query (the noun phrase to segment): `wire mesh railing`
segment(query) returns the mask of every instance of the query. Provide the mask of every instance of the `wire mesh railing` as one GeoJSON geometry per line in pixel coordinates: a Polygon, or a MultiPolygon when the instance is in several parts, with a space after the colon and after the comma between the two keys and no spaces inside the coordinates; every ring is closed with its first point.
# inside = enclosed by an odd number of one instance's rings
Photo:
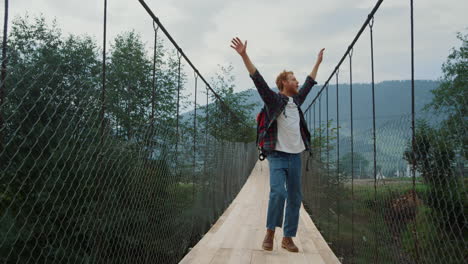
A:
{"type": "MultiPolygon", "coordinates": [[[[466,210],[467,206],[466,111],[466,71],[450,78],[441,83],[433,99],[422,108],[422,94],[428,90],[428,83],[414,80],[413,1],[410,1],[411,29],[411,80],[390,85],[383,83],[374,84],[374,44],[373,39],[374,15],[383,1],[379,0],[335,69],[305,112],[313,137],[314,154],[308,172],[304,171],[304,205],[323,236],[342,263],[465,263],[468,256],[466,251],[468,238],[466,210]],[[370,42],[370,88],[353,84],[353,46],[367,27],[369,28],[370,42]],[[389,97],[389,89],[393,89],[392,94],[400,93],[398,98],[389,97]],[[349,66],[341,65],[348,58],[349,66]],[[344,77],[349,83],[339,83],[344,77]],[[444,94],[440,89],[449,89],[444,94]]],[[[466,57],[457,63],[466,66],[466,57]]],[[[462,47],[466,48],[466,38],[462,47]]]]}
{"type": "Polygon", "coordinates": [[[110,50],[106,50],[107,1],[104,1],[104,42],[101,50],[91,38],[76,36],[62,37],[56,28],[49,28],[43,19],[30,20],[18,18],[7,28],[8,2],[6,0],[3,50],[0,115],[0,263],[177,263],[187,252],[210,228],[234,198],[247,179],[257,159],[256,145],[248,137],[253,131],[214,91],[167,32],[163,30],[177,50],[171,53],[165,48],[158,33],[163,26],[149,9],[150,27],[154,27],[153,55],[147,54],[135,31],[119,34],[110,50]],[[194,72],[194,99],[189,101],[182,93],[188,78],[182,67],[185,61],[194,72]],[[205,83],[206,98],[196,97],[201,91],[198,80],[205,83]],[[182,113],[182,107],[192,106],[194,111],[182,113]]]}

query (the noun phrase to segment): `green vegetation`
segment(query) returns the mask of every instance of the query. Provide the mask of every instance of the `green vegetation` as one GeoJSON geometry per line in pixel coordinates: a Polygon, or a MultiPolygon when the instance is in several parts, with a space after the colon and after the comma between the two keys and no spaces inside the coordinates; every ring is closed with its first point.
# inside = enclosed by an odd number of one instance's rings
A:
{"type": "MultiPolygon", "coordinates": [[[[0,144],[0,262],[5,263],[128,263],[128,256],[138,263],[177,263],[191,245],[195,244],[234,197],[248,176],[256,158],[254,145],[241,136],[253,133],[247,129],[228,143],[216,130],[222,128],[230,133],[241,126],[231,119],[229,125],[212,129],[207,133],[197,133],[197,157],[193,153],[193,123],[179,123],[179,137],[176,133],[176,120],[178,77],[178,60],[175,51],[169,52],[161,38],[158,43],[155,65],[155,99],[152,98],[153,78],[153,54],[149,54],[139,34],[135,31],[123,32],[112,41],[107,56],[106,91],[102,93],[102,50],[90,36],[63,35],[55,21],[49,25],[43,16],[32,18],[25,16],[13,19],[8,39],[8,52],[5,102],[0,109],[5,121],[0,144]],[[234,168],[235,163],[237,168],[225,173],[222,169],[228,167],[234,168]],[[219,146],[235,151],[223,153],[219,146]],[[209,140],[205,146],[205,135],[209,140]],[[179,152],[174,148],[176,142],[179,152]]],[[[217,91],[243,109],[242,103],[224,93],[226,87],[220,86],[217,91]]],[[[220,116],[212,115],[209,122],[222,125],[220,116]]],[[[193,103],[181,93],[181,107],[193,103]]],[[[186,75],[182,70],[180,82],[182,92],[186,81],[186,75]]],[[[196,128],[204,132],[204,123],[198,123],[196,128]]],[[[222,72],[215,80],[224,77],[222,72]]]]}
{"type": "MultiPolygon", "coordinates": [[[[445,263],[464,263],[466,259],[466,241],[468,241],[468,231],[466,218],[468,206],[466,187],[468,180],[466,176],[466,102],[468,87],[468,36],[458,33],[457,37],[462,41],[461,48],[452,50],[442,68],[444,75],[441,79],[440,86],[432,91],[434,97],[424,108],[433,115],[431,120],[417,119],[414,144],[410,135],[404,134],[406,149],[399,152],[402,158],[409,164],[414,164],[417,173],[421,177],[396,177],[363,182],[356,181],[351,185],[350,172],[354,169],[356,179],[359,174],[358,162],[365,167],[369,165],[360,149],[355,149],[354,158],[355,167],[351,168],[351,153],[346,151],[340,158],[340,170],[337,174],[335,156],[327,163],[323,156],[323,149],[327,144],[326,139],[313,138],[317,150],[322,152],[322,156],[316,156],[312,163],[312,171],[305,176],[304,183],[305,187],[304,202],[316,225],[337,256],[342,258],[343,263],[431,263],[441,260],[445,263]]],[[[377,154],[377,163],[395,169],[400,169],[393,159],[385,160],[386,156],[377,154]]],[[[392,142],[398,142],[395,138],[384,141],[388,145],[378,147],[397,153],[399,149],[393,150],[392,142]]],[[[336,148],[336,141],[330,140],[329,144],[336,148]]],[[[390,127],[386,130],[402,128],[390,127]]]]}

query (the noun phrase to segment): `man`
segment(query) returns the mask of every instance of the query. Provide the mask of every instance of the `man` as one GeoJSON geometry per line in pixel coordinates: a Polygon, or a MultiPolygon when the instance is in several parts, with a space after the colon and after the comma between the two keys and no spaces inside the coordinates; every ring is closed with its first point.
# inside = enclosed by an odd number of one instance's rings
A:
{"type": "Polygon", "coordinates": [[[292,252],[299,252],[292,238],[296,236],[299,218],[299,212],[302,200],[301,185],[301,152],[305,150],[311,151],[310,133],[300,107],[305,100],[313,85],[317,84],[315,80],[319,66],[322,61],[324,48],[320,50],[315,66],[300,89],[299,84],[292,71],[282,71],[275,81],[280,92],[276,93],[270,89],[259,72],[252,63],[246,51],[247,41],[243,42],[237,37],[232,39],[232,48],[236,50],[241,57],[259,93],[267,108],[266,121],[267,126],[266,133],[259,135],[259,141],[264,139],[264,148],[270,168],[270,188],[266,227],[267,231],[262,246],[266,250],[272,250],[273,246],[275,227],[282,227],[284,206],[287,197],[286,210],[283,231],[282,247],[292,252]]]}

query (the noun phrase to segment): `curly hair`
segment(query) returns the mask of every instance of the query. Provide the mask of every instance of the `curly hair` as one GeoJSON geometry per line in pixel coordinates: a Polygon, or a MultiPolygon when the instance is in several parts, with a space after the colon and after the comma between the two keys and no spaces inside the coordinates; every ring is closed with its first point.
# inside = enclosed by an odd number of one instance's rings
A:
{"type": "Polygon", "coordinates": [[[276,84],[279,90],[282,91],[283,89],[283,85],[282,81],[287,81],[288,75],[294,73],[291,71],[282,70],[284,71],[282,72],[278,75],[276,80],[276,84]]]}

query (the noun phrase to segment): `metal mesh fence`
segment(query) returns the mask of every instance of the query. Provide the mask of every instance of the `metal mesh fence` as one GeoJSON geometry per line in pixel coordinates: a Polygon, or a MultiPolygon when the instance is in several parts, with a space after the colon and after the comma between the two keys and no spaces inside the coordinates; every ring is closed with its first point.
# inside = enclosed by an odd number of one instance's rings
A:
{"type": "MultiPolygon", "coordinates": [[[[466,56],[458,60],[455,52],[449,56],[450,62],[445,64],[444,73],[448,75],[436,89],[430,90],[428,82],[414,80],[414,53],[411,48],[412,68],[412,77],[410,81],[399,81],[374,83],[373,30],[374,14],[382,1],[379,1],[330,77],[305,113],[311,131],[314,149],[308,172],[304,170],[303,189],[305,207],[327,242],[343,263],[465,263],[468,258],[467,247],[468,238],[467,217],[468,200],[466,188],[467,156],[466,70],[451,73],[447,67],[466,67],[466,56]],[[360,35],[368,25],[370,36],[371,87],[353,83],[353,48],[360,35]],[[349,67],[341,65],[344,60],[349,61],[349,67]],[[338,82],[349,79],[349,83],[338,82]]],[[[466,49],[467,42],[465,38],[460,49],[466,49]]],[[[411,0],[411,15],[413,10],[411,0]]]]}
{"type": "Polygon", "coordinates": [[[457,141],[453,142],[447,139],[447,135],[428,127],[421,121],[417,130],[415,151],[411,151],[411,131],[408,126],[411,122],[411,116],[403,116],[386,122],[376,128],[376,167],[373,166],[372,130],[359,131],[354,137],[353,161],[350,150],[351,141],[349,136],[341,135],[338,143],[335,132],[332,139],[330,128],[328,142],[326,138],[326,127],[324,122],[322,128],[325,136],[320,139],[316,137],[316,155],[311,159],[310,170],[304,177],[304,204],[318,228],[337,256],[345,263],[464,263],[466,259],[467,228],[466,209],[467,205],[466,192],[466,158],[459,142],[465,135],[459,131],[446,131],[457,141]],[[410,155],[415,155],[417,169],[413,178],[410,155]],[[339,160],[336,152],[340,148],[339,160]]]}
{"type": "Polygon", "coordinates": [[[0,145],[0,263],[177,263],[200,239],[228,206],[245,182],[257,159],[256,143],[238,140],[251,130],[206,86],[206,98],[197,98],[198,79],[203,77],[195,70],[195,86],[187,88],[181,50],[173,57],[164,49],[155,27],[154,56],[136,52],[139,42],[130,33],[117,38],[114,48],[100,60],[99,50],[89,38],[72,37],[65,40],[58,38],[39,21],[34,26],[14,22],[8,41],[8,56],[4,57],[2,86],[0,145]],[[184,89],[195,89],[195,98],[189,100],[180,93],[184,89]],[[194,107],[194,111],[182,113],[183,107],[194,107]]]}

